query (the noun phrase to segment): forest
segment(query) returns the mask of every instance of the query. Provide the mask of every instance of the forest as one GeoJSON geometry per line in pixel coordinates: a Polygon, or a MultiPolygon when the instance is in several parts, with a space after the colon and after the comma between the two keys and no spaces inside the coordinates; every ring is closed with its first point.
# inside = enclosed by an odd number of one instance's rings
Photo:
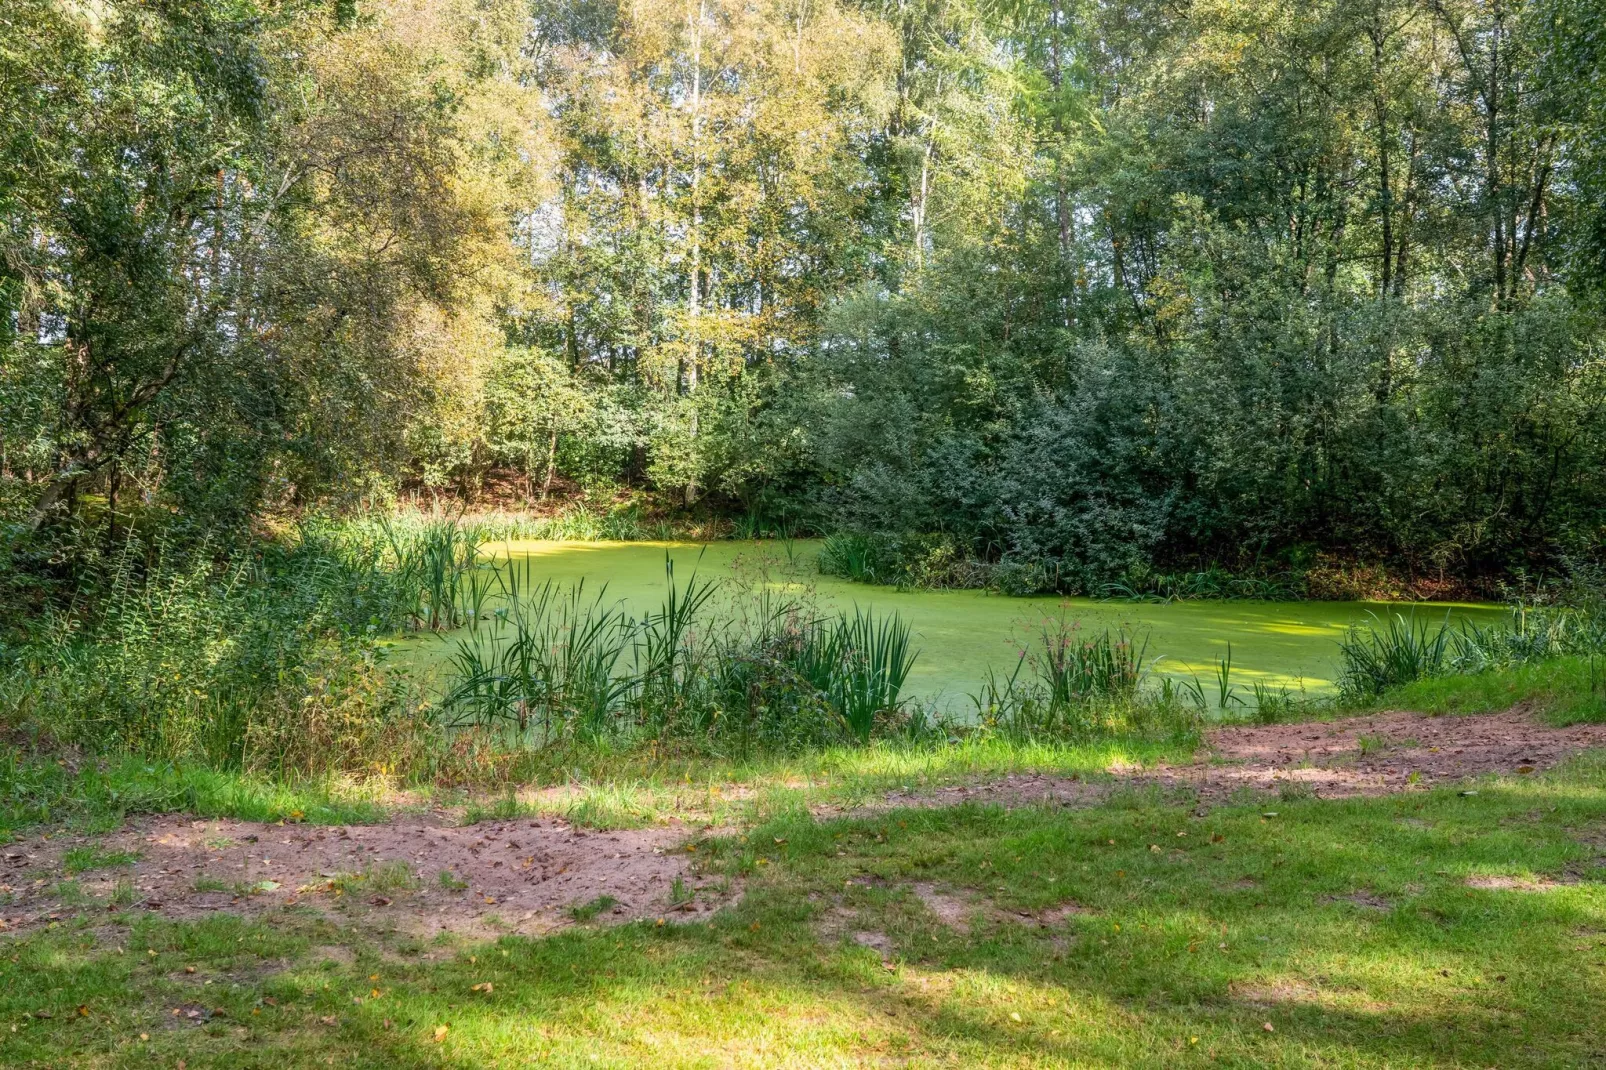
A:
{"type": "Polygon", "coordinates": [[[0,57],[0,497],[7,522],[37,540],[94,527],[112,542],[124,510],[155,512],[223,538],[271,516],[485,496],[741,518],[752,527],[866,536],[897,572],[930,557],[1006,565],[1007,586],[1074,593],[1187,563],[1302,570],[1322,554],[1481,583],[1600,558],[1606,489],[1601,299],[1606,273],[1606,152],[1599,10],[1584,0],[1338,0],[1314,4],[923,0],[643,3],[440,0],[382,3],[14,0],[0,57]]]}
{"type": "Polygon", "coordinates": [[[0,0],[0,1064],[38,1066],[1116,1066],[1576,1067],[1606,1053],[1606,4],[1571,0],[0,0]]]}

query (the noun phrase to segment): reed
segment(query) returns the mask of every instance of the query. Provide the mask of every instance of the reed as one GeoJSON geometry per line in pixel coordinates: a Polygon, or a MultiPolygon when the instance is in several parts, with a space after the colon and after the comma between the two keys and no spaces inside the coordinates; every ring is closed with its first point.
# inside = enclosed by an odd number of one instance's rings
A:
{"type": "Polygon", "coordinates": [[[720,585],[693,574],[679,582],[666,554],[667,592],[659,609],[634,619],[599,594],[531,582],[527,566],[509,564],[498,570],[499,610],[480,618],[454,642],[445,710],[448,727],[494,731],[521,743],[544,748],[572,735],[705,748],[780,749],[850,740],[863,744],[899,719],[904,707],[902,692],[915,659],[910,628],[897,615],[879,616],[867,611],[816,619],[802,603],[761,590],[743,613],[722,616],[712,608],[720,585]]]}
{"type": "Polygon", "coordinates": [[[1353,626],[1340,643],[1341,668],[1339,683],[1341,692],[1346,698],[1361,699],[1375,696],[1392,687],[1442,673],[1448,668],[1453,631],[1447,615],[1434,626],[1432,622],[1394,613],[1385,622],[1371,613],[1371,626],[1353,626]]]}

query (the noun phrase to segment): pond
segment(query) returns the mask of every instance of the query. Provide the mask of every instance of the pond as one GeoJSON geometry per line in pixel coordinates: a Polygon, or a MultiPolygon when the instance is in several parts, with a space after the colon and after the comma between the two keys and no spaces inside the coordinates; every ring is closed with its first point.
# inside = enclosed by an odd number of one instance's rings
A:
{"type": "MultiPolygon", "coordinates": [[[[1016,597],[971,590],[901,590],[858,584],[817,573],[818,542],[792,542],[574,542],[518,541],[486,545],[483,552],[499,562],[511,560],[535,578],[564,586],[584,582],[588,590],[606,587],[606,597],[638,616],[660,606],[666,591],[665,554],[673,561],[677,585],[691,575],[727,581],[727,586],[765,587],[813,598],[824,612],[858,607],[899,614],[911,625],[918,654],[906,693],[947,707],[964,708],[990,668],[1007,675],[1043,620],[1063,613],[1090,633],[1125,626],[1147,644],[1145,659],[1155,672],[1184,678],[1195,674],[1212,689],[1218,660],[1231,652],[1233,682],[1245,691],[1257,681],[1315,695],[1334,686],[1338,663],[1338,641],[1350,626],[1396,612],[1487,623],[1501,617],[1503,608],[1491,605],[1331,602],[1182,601],[1165,604],[1098,601],[1084,598],[1016,597]]],[[[453,634],[442,637],[424,636],[398,644],[408,662],[426,670],[439,669],[451,651],[453,634]]]]}

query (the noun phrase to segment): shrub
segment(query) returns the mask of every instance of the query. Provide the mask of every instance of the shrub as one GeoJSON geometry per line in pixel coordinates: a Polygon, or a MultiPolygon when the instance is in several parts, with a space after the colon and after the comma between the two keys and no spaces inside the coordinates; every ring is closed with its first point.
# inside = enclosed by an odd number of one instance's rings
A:
{"type": "Polygon", "coordinates": [[[347,633],[354,611],[343,562],[323,556],[323,544],[305,544],[293,551],[262,547],[216,559],[205,553],[182,554],[160,545],[147,552],[130,542],[72,608],[46,615],[29,643],[10,652],[0,670],[0,720],[42,743],[205,763],[219,768],[284,773],[402,771],[421,754],[430,730],[424,706],[402,679],[384,668],[371,637],[347,633]]]}

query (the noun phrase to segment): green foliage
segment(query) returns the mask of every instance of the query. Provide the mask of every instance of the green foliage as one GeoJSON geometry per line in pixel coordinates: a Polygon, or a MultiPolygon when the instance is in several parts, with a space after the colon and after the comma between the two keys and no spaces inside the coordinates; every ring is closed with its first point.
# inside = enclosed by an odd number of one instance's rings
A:
{"type": "Polygon", "coordinates": [[[451,662],[452,682],[442,703],[450,722],[458,726],[510,724],[521,738],[532,731],[543,746],[573,729],[594,735],[606,731],[614,710],[629,690],[629,683],[617,675],[620,659],[634,635],[630,620],[605,601],[605,588],[588,598],[582,585],[561,592],[549,581],[529,592],[513,588],[490,624],[457,641],[451,662]]]}
{"type": "Polygon", "coordinates": [[[1374,616],[1372,627],[1356,625],[1340,644],[1341,660],[1340,690],[1348,697],[1359,699],[1377,695],[1389,688],[1446,672],[1453,630],[1447,617],[1434,622],[1395,613],[1384,624],[1374,616]]]}
{"type": "Polygon", "coordinates": [[[406,678],[386,669],[383,650],[370,639],[372,622],[395,615],[382,601],[394,585],[347,586],[350,579],[375,576],[364,562],[352,567],[313,540],[285,550],[272,545],[215,559],[204,551],[188,554],[160,544],[148,554],[130,541],[71,612],[54,612],[41,621],[32,641],[9,653],[0,669],[0,718],[50,744],[129,752],[156,759],[204,762],[223,769],[312,774],[337,770],[356,773],[402,771],[421,759],[431,729],[406,678]]]}
{"type": "Polygon", "coordinates": [[[1203,691],[1195,685],[1190,691],[1163,677],[1157,689],[1143,687],[1149,668],[1143,664],[1146,647],[1124,630],[1083,635],[1079,624],[1063,614],[1044,620],[1007,678],[991,671],[979,692],[971,697],[979,724],[1025,740],[1086,739],[1154,736],[1185,741],[1196,736],[1207,705],[1203,691]]]}
{"type": "Polygon", "coordinates": [[[720,584],[691,575],[678,584],[666,555],[667,594],[660,608],[636,620],[607,600],[605,588],[591,595],[581,585],[561,590],[549,581],[532,587],[526,570],[511,565],[497,571],[500,607],[455,644],[444,711],[449,725],[503,731],[517,744],[546,747],[573,736],[595,741],[611,738],[699,748],[785,750],[847,737],[862,743],[903,716],[902,691],[915,656],[907,623],[863,611],[817,619],[802,603],[761,594],[742,614],[723,615],[713,605],[720,584]]]}
{"type": "MultiPolygon", "coordinates": [[[[647,5],[545,10],[505,0],[377,3],[359,19],[318,3],[67,4],[22,0],[8,8],[0,91],[0,518],[27,536],[0,553],[41,587],[142,521],[235,539],[268,515],[386,505],[409,493],[525,499],[554,514],[500,526],[529,536],[635,537],[737,514],[744,532],[840,531],[825,567],[875,582],[1146,599],[1297,596],[1313,552],[1469,589],[1599,556],[1606,495],[1606,363],[1602,361],[1602,86],[1595,0],[1543,0],[1529,5],[1284,3],[1253,9],[951,4],[890,8],[823,0],[802,13],[724,0],[683,12],[647,5]]],[[[449,626],[471,567],[449,546],[432,561],[419,544],[421,621],[449,626]]]]}
{"type": "MultiPolygon", "coordinates": [[[[1448,675],[1473,676],[1519,666],[1549,664],[1563,658],[1584,656],[1592,669],[1596,657],[1606,652],[1606,620],[1597,588],[1574,589],[1574,597],[1583,596],[1577,605],[1548,605],[1514,604],[1506,622],[1483,626],[1465,622],[1453,627],[1447,617],[1437,622],[1394,613],[1385,625],[1374,616],[1371,627],[1354,627],[1341,643],[1340,689],[1349,700],[1366,700],[1410,684],[1448,675]]],[[[1592,695],[1595,689],[1592,676],[1587,692],[1592,695]]]]}
{"type": "Polygon", "coordinates": [[[832,621],[817,622],[803,641],[798,661],[808,666],[804,673],[824,693],[854,738],[866,744],[882,720],[899,709],[901,692],[917,654],[910,648],[910,628],[896,616],[876,618],[871,611],[855,609],[851,617],[842,614],[832,621]]]}

